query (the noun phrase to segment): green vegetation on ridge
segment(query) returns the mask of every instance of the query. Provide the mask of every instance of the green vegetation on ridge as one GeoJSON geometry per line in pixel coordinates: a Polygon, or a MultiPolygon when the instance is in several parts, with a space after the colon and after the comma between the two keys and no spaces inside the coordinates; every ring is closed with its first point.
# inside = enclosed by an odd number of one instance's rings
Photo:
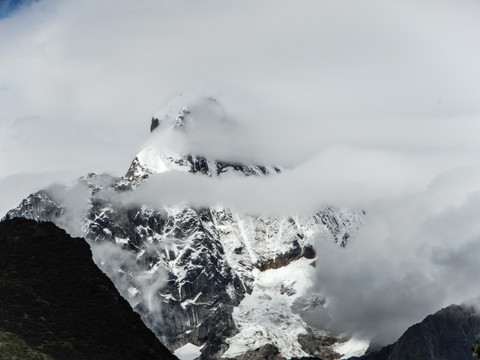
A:
{"type": "Polygon", "coordinates": [[[30,347],[26,342],[16,335],[11,333],[5,332],[0,329],[0,360],[54,360],[53,358],[41,352],[30,347]]]}

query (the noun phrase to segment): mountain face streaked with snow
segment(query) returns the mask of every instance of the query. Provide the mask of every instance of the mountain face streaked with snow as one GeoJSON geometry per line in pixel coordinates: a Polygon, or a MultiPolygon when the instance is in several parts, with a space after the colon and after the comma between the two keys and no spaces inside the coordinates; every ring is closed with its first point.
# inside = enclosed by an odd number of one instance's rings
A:
{"type": "Polygon", "coordinates": [[[308,325],[308,314],[325,306],[324,296],[309,292],[315,276],[315,241],[325,241],[347,246],[350,237],[362,223],[365,214],[361,211],[326,207],[309,216],[265,216],[242,213],[223,206],[196,207],[183,204],[156,207],[136,202],[123,201],[156,176],[166,173],[181,172],[198,176],[221,178],[225,176],[248,177],[282,176],[282,168],[228,159],[217,159],[176,146],[205,125],[232,127],[223,108],[214,98],[203,98],[192,105],[168,106],[153,117],[151,126],[153,141],[138,153],[124,177],[118,178],[107,175],[88,174],[60,196],[55,191],[46,190],[30,195],[16,208],[8,212],[7,217],[22,217],[43,221],[51,221],[67,229],[76,227],[91,245],[97,265],[107,273],[118,289],[162,342],[179,356],[189,353],[191,358],[197,356],[201,359],[234,358],[252,350],[271,345],[285,358],[315,356],[327,359],[350,355],[361,355],[367,344],[334,337],[323,329],[317,329],[308,325]],[[87,205],[79,211],[72,209],[72,194],[79,190],[87,200],[87,205]],[[173,138],[173,146],[168,145],[173,138]]]}

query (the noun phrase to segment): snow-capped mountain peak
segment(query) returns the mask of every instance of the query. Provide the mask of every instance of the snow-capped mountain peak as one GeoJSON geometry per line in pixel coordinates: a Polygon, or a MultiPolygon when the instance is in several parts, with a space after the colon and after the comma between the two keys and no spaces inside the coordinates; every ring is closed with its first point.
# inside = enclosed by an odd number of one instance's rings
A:
{"type": "Polygon", "coordinates": [[[180,95],[169,102],[155,113],[152,118],[152,125],[154,122],[157,126],[152,126],[151,131],[158,129],[159,130],[175,129],[180,130],[194,131],[200,128],[210,131],[214,128],[220,126],[232,125],[229,119],[230,117],[221,103],[215,98],[211,96],[188,97],[180,95]]]}
{"type": "MultiPolygon", "coordinates": [[[[154,115],[149,139],[134,159],[125,177],[121,178],[91,174],[80,180],[86,207],[79,212],[72,208],[72,197],[78,198],[79,190],[71,189],[58,196],[52,191],[39,192],[31,195],[16,208],[8,212],[7,217],[21,217],[53,222],[61,226],[73,222],[92,247],[96,262],[111,278],[120,292],[170,350],[196,349],[201,360],[237,357],[261,347],[275,351],[284,357],[312,355],[324,358],[338,358],[342,353],[333,346],[341,340],[320,329],[315,329],[303,319],[303,309],[323,305],[323,295],[308,292],[315,274],[315,242],[326,241],[344,247],[363,221],[364,213],[356,210],[327,207],[306,215],[275,216],[246,214],[221,206],[182,204],[161,205],[124,201],[137,194],[139,183],[150,181],[150,175],[171,171],[182,171],[220,178],[227,172],[241,180],[247,176],[283,175],[279,168],[231,158],[224,152],[216,152],[202,146],[214,141],[222,148],[231,136],[227,130],[234,128],[227,113],[218,101],[208,97],[190,102],[177,101],[154,115]]],[[[159,196],[155,191],[148,196],[159,196]]]]}
{"type": "Polygon", "coordinates": [[[246,176],[275,174],[281,171],[279,167],[273,166],[266,166],[244,161],[232,160],[223,152],[216,151],[215,144],[225,145],[235,129],[235,124],[219,101],[212,97],[202,97],[188,101],[184,97],[179,96],[154,114],[150,127],[151,133],[144,148],[137,154],[125,177],[134,180],[141,180],[146,178],[151,174],[156,174],[174,170],[201,174],[209,176],[220,176],[226,172],[235,173],[246,176]]]}

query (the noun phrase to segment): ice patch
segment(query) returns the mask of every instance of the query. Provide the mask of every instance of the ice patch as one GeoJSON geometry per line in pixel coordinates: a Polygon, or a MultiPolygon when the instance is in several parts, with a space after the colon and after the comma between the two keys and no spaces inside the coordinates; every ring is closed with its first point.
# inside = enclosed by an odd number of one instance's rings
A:
{"type": "Polygon", "coordinates": [[[128,289],[128,293],[129,297],[133,298],[134,297],[140,292],[134,287],[132,286],[131,285],[128,289]]]}
{"type": "Polygon", "coordinates": [[[200,347],[190,343],[188,343],[174,351],[174,355],[178,357],[181,360],[193,360],[200,356],[202,347],[200,347]]]}
{"type": "Polygon", "coordinates": [[[338,344],[334,346],[334,350],[341,355],[341,360],[348,359],[354,356],[360,356],[364,355],[369,346],[369,340],[363,339],[358,339],[354,337],[345,342],[338,344]]]}
{"type": "Polygon", "coordinates": [[[306,324],[298,314],[294,314],[291,308],[293,301],[300,296],[304,295],[313,282],[315,269],[308,264],[313,260],[302,258],[278,269],[272,269],[262,272],[255,270],[256,281],[252,293],[244,298],[238,307],[234,309],[233,318],[239,330],[238,334],[228,340],[229,348],[222,357],[234,357],[267,344],[272,344],[277,347],[282,356],[289,358],[296,357],[309,356],[302,349],[297,339],[299,335],[307,333],[306,324]]]}

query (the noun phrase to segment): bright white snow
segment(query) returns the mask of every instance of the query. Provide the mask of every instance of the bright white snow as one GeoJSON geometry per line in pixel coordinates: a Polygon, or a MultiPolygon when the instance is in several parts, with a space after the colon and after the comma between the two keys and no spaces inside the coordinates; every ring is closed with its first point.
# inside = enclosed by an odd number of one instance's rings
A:
{"type": "Polygon", "coordinates": [[[307,333],[306,325],[299,315],[292,312],[291,307],[294,300],[300,296],[304,295],[313,282],[315,269],[309,265],[312,261],[302,258],[278,269],[272,269],[262,272],[255,269],[255,275],[254,288],[252,294],[246,296],[233,313],[234,320],[239,330],[238,334],[228,340],[229,348],[223,357],[234,357],[249,350],[253,350],[267,344],[273,344],[278,348],[281,354],[287,358],[297,356],[309,356],[301,348],[300,344],[295,340],[299,335],[307,333]]]}
{"type": "Polygon", "coordinates": [[[137,154],[137,158],[140,164],[155,173],[160,173],[168,170],[169,169],[162,156],[155,149],[151,148],[146,148],[142,150],[137,154]]]}
{"type": "Polygon", "coordinates": [[[188,343],[174,351],[174,355],[178,357],[181,360],[193,360],[199,356],[201,355],[201,350],[202,348],[190,343],[188,343]]]}
{"type": "Polygon", "coordinates": [[[360,356],[364,355],[369,345],[369,340],[363,339],[358,339],[354,337],[343,343],[340,343],[334,346],[334,351],[342,355],[341,359],[347,359],[354,356],[360,356]]]}

